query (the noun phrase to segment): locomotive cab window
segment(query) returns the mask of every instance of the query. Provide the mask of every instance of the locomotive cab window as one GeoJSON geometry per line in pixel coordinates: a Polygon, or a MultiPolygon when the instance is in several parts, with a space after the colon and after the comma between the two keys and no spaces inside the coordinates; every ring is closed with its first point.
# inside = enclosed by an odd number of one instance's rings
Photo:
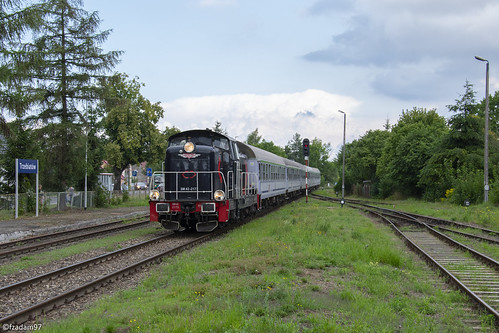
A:
{"type": "Polygon", "coordinates": [[[197,145],[211,146],[225,150],[229,150],[230,148],[228,139],[224,138],[214,138],[203,136],[194,136],[190,137],[180,137],[172,138],[169,143],[169,147],[176,146],[183,146],[187,141],[192,142],[197,145]]]}

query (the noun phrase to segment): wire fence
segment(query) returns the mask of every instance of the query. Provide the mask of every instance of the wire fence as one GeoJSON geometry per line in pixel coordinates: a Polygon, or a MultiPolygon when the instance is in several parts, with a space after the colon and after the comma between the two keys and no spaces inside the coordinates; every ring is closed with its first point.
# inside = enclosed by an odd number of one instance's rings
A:
{"type": "MultiPolygon", "coordinates": [[[[61,211],[69,209],[78,209],[91,208],[96,206],[96,191],[87,191],[87,195],[86,206],[85,203],[85,191],[74,191],[72,192],[41,192],[38,196],[39,212],[57,211],[61,211]]],[[[36,209],[36,192],[30,192],[28,193],[20,193],[18,201],[18,210],[20,215],[28,212],[30,213],[34,213],[36,209]]],[[[15,210],[15,194],[0,194],[0,212],[5,215],[10,213],[14,214],[15,210]]],[[[147,190],[137,190],[133,191],[129,191],[128,194],[131,197],[147,197],[147,190]]],[[[115,197],[121,197],[123,191],[115,191],[107,192],[106,194],[110,200],[115,197]]]]}

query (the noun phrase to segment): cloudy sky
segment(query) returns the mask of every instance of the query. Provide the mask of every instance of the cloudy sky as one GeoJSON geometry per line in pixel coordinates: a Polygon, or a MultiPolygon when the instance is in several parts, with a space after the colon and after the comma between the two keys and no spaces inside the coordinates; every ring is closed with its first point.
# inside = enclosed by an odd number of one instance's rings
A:
{"type": "Polygon", "coordinates": [[[105,50],[125,50],[117,70],[139,78],[145,84],[142,94],[153,102],[161,101],[166,114],[158,127],[175,126],[183,130],[211,127],[219,120],[231,136],[244,140],[255,128],[267,140],[283,146],[297,133],[304,137],[330,142],[335,154],[342,144],[343,118],[338,109],[347,113],[347,142],[357,139],[370,129],[381,129],[386,122],[396,123],[402,111],[414,107],[435,108],[444,117],[450,116],[446,107],[462,95],[466,79],[473,85],[480,101],[485,95],[485,63],[473,59],[478,55],[490,60],[490,92],[499,91],[499,2],[494,0],[181,0],[83,0],[86,11],[97,11],[102,21],[100,30],[113,29],[112,34],[103,46],[105,50]]]}

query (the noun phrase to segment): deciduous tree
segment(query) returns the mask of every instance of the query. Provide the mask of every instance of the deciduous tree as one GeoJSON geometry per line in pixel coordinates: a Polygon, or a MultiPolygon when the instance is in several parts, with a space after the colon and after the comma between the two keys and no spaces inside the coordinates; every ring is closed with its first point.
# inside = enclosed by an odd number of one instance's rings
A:
{"type": "Polygon", "coordinates": [[[102,85],[105,90],[105,99],[101,106],[105,115],[103,122],[106,143],[105,148],[107,160],[112,167],[115,178],[114,190],[120,190],[121,175],[127,166],[145,161],[153,163],[163,158],[166,147],[166,141],[156,126],[164,111],[158,102],[153,104],[139,93],[142,85],[137,78],[131,79],[125,74],[117,74],[102,81],[102,85]]]}
{"type": "Polygon", "coordinates": [[[407,110],[403,112],[398,122],[392,129],[391,134],[384,147],[377,169],[377,174],[380,179],[380,187],[382,196],[388,196],[396,192],[398,192],[406,196],[420,196],[423,191],[418,185],[420,171],[425,165],[427,161],[432,155],[436,143],[438,143],[440,138],[447,130],[445,119],[439,115],[434,109],[428,111],[421,108],[414,108],[411,110],[407,110]]]}

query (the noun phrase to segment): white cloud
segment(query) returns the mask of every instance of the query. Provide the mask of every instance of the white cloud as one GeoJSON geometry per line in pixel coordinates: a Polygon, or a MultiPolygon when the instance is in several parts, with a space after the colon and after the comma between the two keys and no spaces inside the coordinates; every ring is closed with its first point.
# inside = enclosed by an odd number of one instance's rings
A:
{"type": "Polygon", "coordinates": [[[307,137],[312,140],[317,137],[325,143],[330,142],[334,150],[342,142],[343,128],[343,118],[338,109],[344,110],[352,122],[346,127],[355,128],[356,138],[372,127],[372,123],[355,123],[355,113],[361,103],[351,97],[332,94],[319,90],[310,89],[302,92],[271,94],[267,95],[245,94],[225,95],[181,98],[163,104],[165,111],[165,117],[160,121],[159,128],[163,129],[167,126],[174,126],[183,130],[199,128],[212,128],[217,120],[222,123],[222,127],[226,129],[229,135],[242,141],[246,140],[248,134],[258,128],[260,134],[266,141],[271,141],[280,146],[285,146],[295,133],[299,133],[303,138],[307,137]]]}
{"type": "Polygon", "coordinates": [[[334,0],[318,0],[309,12],[316,15],[315,8],[331,9],[325,14],[333,16],[338,15],[345,23],[343,29],[331,31],[332,39],[324,48],[306,54],[303,58],[310,61],[330,63],[334,66],[350,65],[374,73],[370,80],[371,85],[377,93],[403,100],[416,96],[420,99],[435,99],[435,87],[439,88],[442,96],[442,88],[449,87],[455,82],[463,82],[467,79],[477,77],[473,56],[479,54],[491,57],[499,52],[499,44],[494,33],[490,32],[499,30],[499,3],[494,0],[478,0],[474,2],[463,0],[381,0],[374,2],[370,0],[353,0],[348,13],[332,10],[336,5],[334,0]],[[430,82],[425,89],[417,90],[425,80],[430,82]]]}

